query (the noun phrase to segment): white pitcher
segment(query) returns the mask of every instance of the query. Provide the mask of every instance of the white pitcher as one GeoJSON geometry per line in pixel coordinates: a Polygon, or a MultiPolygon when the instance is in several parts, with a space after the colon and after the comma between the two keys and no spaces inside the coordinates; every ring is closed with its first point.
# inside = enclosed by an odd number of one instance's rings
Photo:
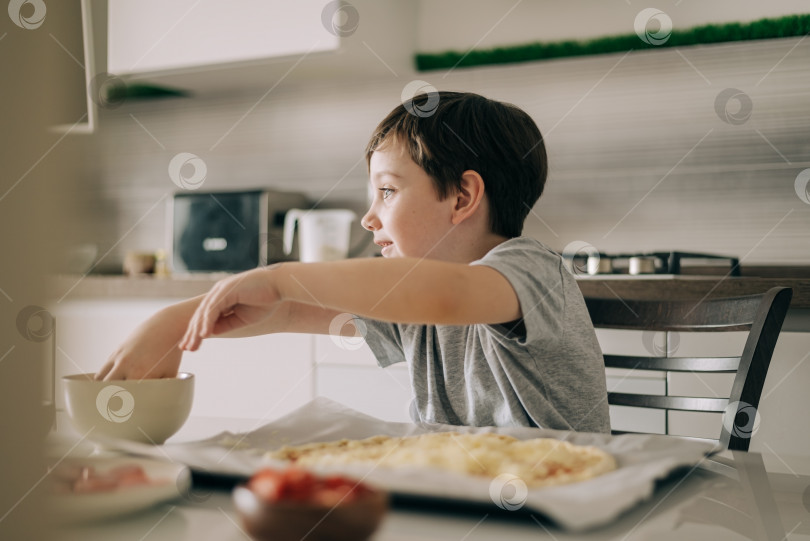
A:
{"type": "Polygon", "coordinates": [[[335,209],[313,210],[291,209],[285,215],[283,247],[286,254],[290,254],[292,250],[294,228],[297,221],[299,233],[299,260],[304,262],[332,261],[346,258],[349,252],[351,224],[358,216],[349,209],[335,209]]]}

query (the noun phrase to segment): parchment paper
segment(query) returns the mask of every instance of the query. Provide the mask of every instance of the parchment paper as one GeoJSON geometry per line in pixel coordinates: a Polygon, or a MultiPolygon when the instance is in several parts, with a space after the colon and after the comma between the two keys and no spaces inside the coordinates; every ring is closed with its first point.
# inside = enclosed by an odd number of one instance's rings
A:
{"type": "Polygon", "coordinates": [[[663,478],[678,468],[693,466],[718,448],[710,443],[658,435],[625,435],[615,436],[521,427],[484,428],[431,424],[391,423],[367,415],[320,396],[292,413],[246,433],[223,433],[203,441],[155,446],[120,440],[104,440],[105,447],[135,454],[173,460],[207,473],[249,476],[261,467],[285,465],[265,458],[265,453],[283,446],[345,438],[359,439],[381,434],[392,436],[407,436],[431,432],[452,431],[467,433],[496,432],[524,439],[543,437],[559,439],[580,445],[594,445],[612,454],[618,462],[618,469],[591,480],[562,486],[529,489],[524,501],[497,501],[497,494],[490,495],[492,480],[426,468],[403,468],[389,469],[355,465],[316,469],[322,473],[338,471],[356,476],[366,482],[390,491],[415,496],[421,495],[487,504],[525,508],[544,514],[562,527],[571,530],[584,530],[608,523],[630,508],[651,496],[657,479],[663,478]]]}

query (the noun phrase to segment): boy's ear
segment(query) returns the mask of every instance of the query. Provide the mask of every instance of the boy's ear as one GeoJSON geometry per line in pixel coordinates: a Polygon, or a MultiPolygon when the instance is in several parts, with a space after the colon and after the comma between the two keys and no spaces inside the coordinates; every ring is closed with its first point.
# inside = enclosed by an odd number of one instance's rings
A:
{"type": "Polygon", "coordinates": [[[483,179],[480,174],[473,170],[467,170],[462,173],[460,185],[457,191],[453,196],[455,204],[453,211],[452,220],[452,224],[459,224],[471,216],[478,210],[485,195],[485,188],[483,179]]]}

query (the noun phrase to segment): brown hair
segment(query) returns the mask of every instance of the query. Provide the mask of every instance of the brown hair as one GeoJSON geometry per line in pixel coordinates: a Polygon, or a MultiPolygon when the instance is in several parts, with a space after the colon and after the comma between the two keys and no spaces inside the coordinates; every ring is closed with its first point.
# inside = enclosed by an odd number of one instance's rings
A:
{"type": "Polygon", "coordinates": [[[366,159],[368,164],[374,151],[394,142],[405,144],[410,157],[432,178],[439,198],[444,199],[459,189],[463,171],[474,170],[483,178],[490,209],[490,225],[493,233],[510,238],[520,236],[527,215],[542,193],[547,175],[547,158],[542,136],[536,124],[528,114],[516,106],[488,99],[477,94],[441,91],[418,95],[398,106],[377,126],[366,148],[366,159]]]}

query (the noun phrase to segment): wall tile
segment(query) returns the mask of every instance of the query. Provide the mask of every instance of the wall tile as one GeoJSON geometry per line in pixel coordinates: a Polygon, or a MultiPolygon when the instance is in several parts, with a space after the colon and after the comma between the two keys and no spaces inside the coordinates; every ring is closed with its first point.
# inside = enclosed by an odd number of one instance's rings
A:
{"type": "MultiPolygon", "coordinates": [[[[810,41],[787,39],[648,51],[422,74],[416,76],[441,89],[473,91],[522,106],[535,118],[544,134],[550,158],[550,177],[543,197],[527,220],[525,232],[560,250],[573,240],[584,240],[606,252],[673,249],[718,252],[745,258],[743,262],[810,264],[810,206],[797,197],[793,181],[810,162],[810,41]],[[716,111],[717,96],[726,88],[738,88],[753,105],[748,119],[738,124],[726,123],[716,111]]],[[[103,114],[94,164],[88,164],[88,197],[100,202],[105,211],[88,212],[86,234],[108,255],[98,268],[116,270],[126,250],[159,248],[164,245],[165,213],[154,204],[176,191],[167,174],[168,161],[180,151],[199,155],[209,168],[204,190],[224,190],[265,186],[305,192],[314,200],[353,202],[360,210],[364,206],[367,180],[363,149],[373,128],[398,101],[408,79],[403,75],[386,79],[303,84],[222,96],[127,103],[103,114]]],[[[720,113],[739,114],[739,103],[732,100],[720,113]]]]}

